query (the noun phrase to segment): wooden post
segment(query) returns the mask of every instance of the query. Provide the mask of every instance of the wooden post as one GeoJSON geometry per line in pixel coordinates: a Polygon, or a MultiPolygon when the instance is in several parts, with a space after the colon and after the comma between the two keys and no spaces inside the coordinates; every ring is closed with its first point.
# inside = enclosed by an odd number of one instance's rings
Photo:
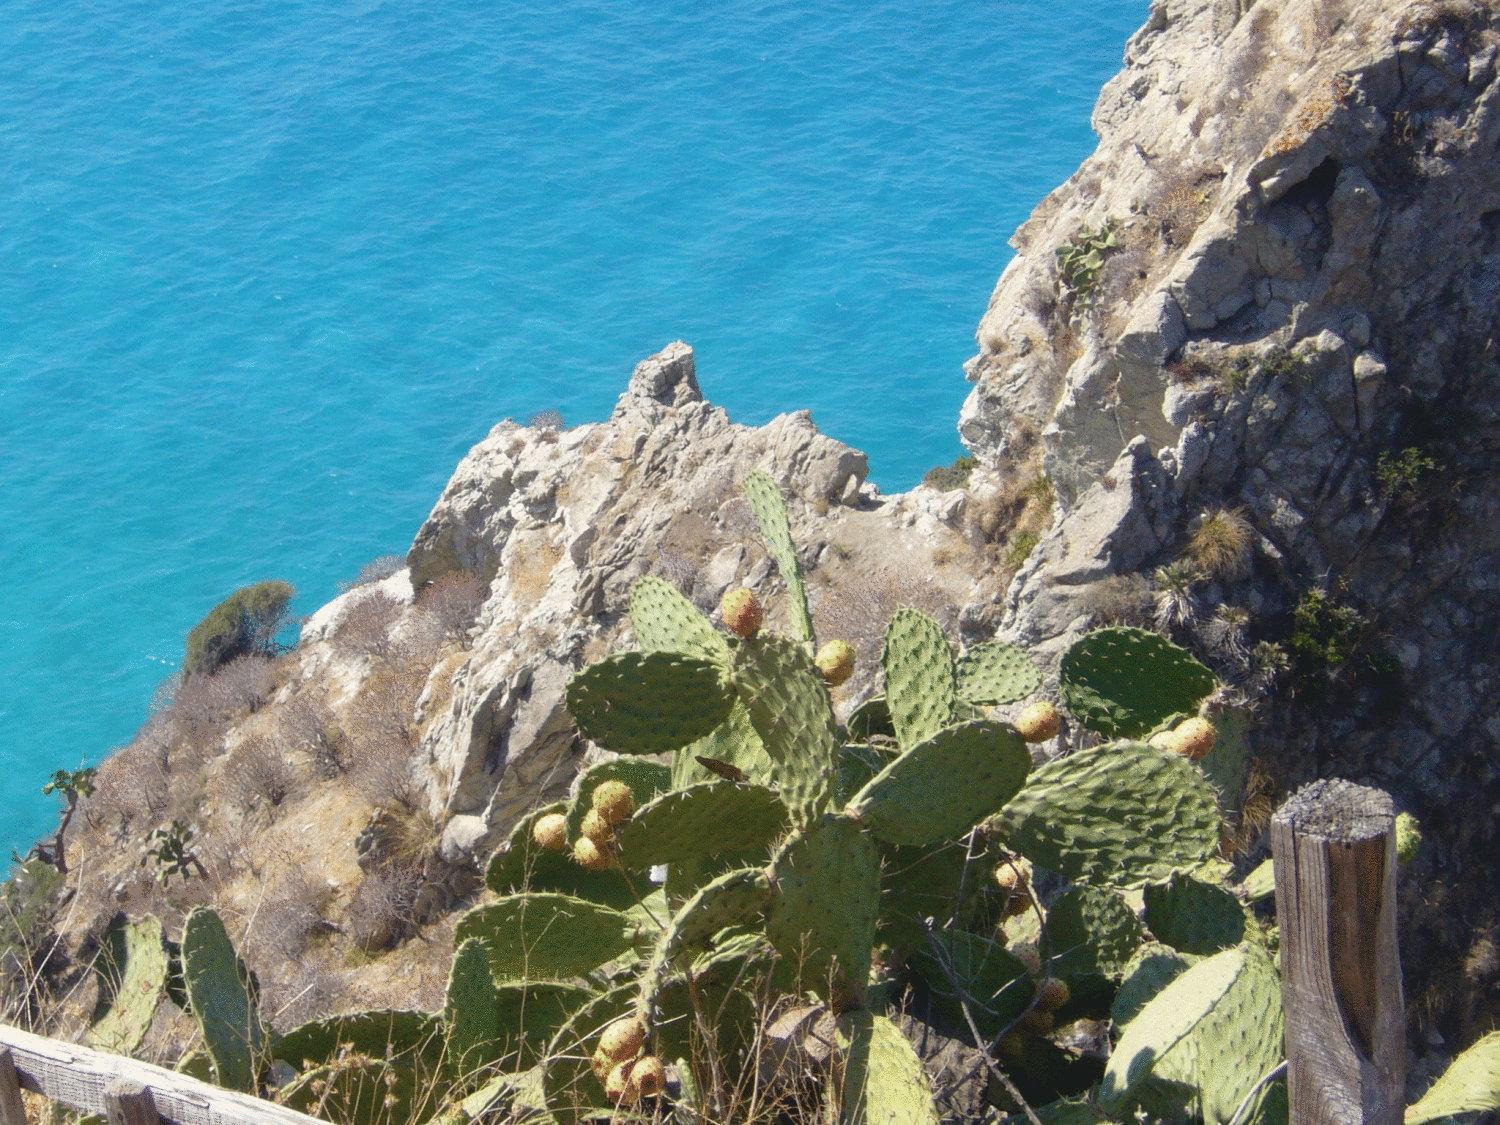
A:
{"type": "Polygon", "coordinates": [[[150,1091],[146,1086],[138,1082],[121,1079],[111,1083],[103,1090],[108,1125],[159,1125],[159,1120],[150,1091]]]}
{"type": "Polygon", "coordinates": [[[1341,780],[1316,781],[1295,793],[1272,818],[1271,833],[1280,939],[1291,1120],[1303,1125],[1397,1125],[1403,1121],[1405,1070],[1404,1009],[1397,942],[1394,808],[1389,794],[1341,780]]]}
{"type": "Polygon", "coordinates": [[[18,1075],[10,1048],[0,1046],[0,1125],[27,1125],[27,1116],[18,1075]]]}

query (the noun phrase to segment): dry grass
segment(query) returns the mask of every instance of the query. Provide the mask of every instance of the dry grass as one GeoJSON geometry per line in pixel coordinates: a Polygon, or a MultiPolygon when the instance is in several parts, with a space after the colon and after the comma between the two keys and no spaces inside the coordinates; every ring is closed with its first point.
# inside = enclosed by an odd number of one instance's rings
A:
{"type": "Polygon", "coordinates": [[[260,735],[249,735],[242,739],[226,759],[221,777],[224,790],[230,801],[245,810],[274,810],[303,785],[299,772],[285,756],[277,742],[260,735]]]}
{"type": "Polygon", "coordinates": [[[1090,586],[1086,592],[1085,607],[1092,616],[1096,626],[1119,626],[1148,627],[1153,620],[1153,594],[1151,584],[1141,574],[1132,573],[1111,576],[1090,586]]]}
{"type": "Polygon", "coordinates": [[[273,690],[276,677],[276,660],[260,655],[246,655],[232,660],[211,674],[191,677],[178,688],[170,708],[166,712],[180,745],[198,751],[199,760],[217,750],[225,729],[230,722],[254,711],[263,704],[273,690]]]}
{"type": "Polygon", "coordinates": [[[1205,576],[1228,582],[1243,578],[1249,571],[1255,531],[1241,509],[1217,508],[1204,511],[1196,522],[1184,552],[1185,556],[1205,576]]]}
{"type": "Polygon", "coordinates": [[[483,605],[487,591],[484,583],[474,573],[454,570],[429,583],[417,594],[416,608],[433,622],[439,636],[444,642],[465,640],[483,605]]]}
{"type": "Polygon", "coordinates": [[[358,597],[344,609],[333,638],[337,644],[354,652],[383,659],[390,657],[395,642],[394,631],[406,608],[401,601],[382,591],[372,591],[358,597]]]}

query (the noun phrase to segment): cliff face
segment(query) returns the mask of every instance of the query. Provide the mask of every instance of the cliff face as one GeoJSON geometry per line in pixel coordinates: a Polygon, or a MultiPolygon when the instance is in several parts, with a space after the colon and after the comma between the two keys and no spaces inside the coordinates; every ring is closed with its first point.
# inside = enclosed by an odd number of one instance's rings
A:
{"type": "MultiPolygon", "coordinates": [[[[567,430],[502,423],[463,460],[395,576],[353,590],[314,615],[267,685],[222,704],[207,723],[155,724],[107,770],[74,849],[106,857],[80,872],[79,934],[110,909],[158,909],[160,893],[138,867],[140,834],[179,813],[198,819],[212,880],[167,895],[227,900],[252,927],[262,901],[300,903],[252,877],[263,859],[328,876],[305,930],[339,956],[353,930],[391,853],[415,863],[421,890],[394,914],[432,926],[472,891],[472,871],[524,809],[565,788],[585,758],[562,703],[571,670],[629,641],[623,610],[636,577],[663,574],[708,608],[733,584],[779,594],[737,485],[751,468],[768,468],[788,492],[821,634],[853,639],[863,660],[839,699],[846,708],[868,689],[884,622],[899,605],[919,605],[975,639],[1001,634],[1050,659],[1087,627],[1149,617],[1210,660],[1254,718],[1251,794],[1264,805],[1304,778],[1341,774],[1384,786],[1428,823],[1428,845],[1409,878],[1403,929],[1410,993],[1425,1029],[1463,1033],[1489,1016],[1500,964],[1492,857],[1500,784],[1496,768],[1500,525],[1500,372],[1492,346],[1500,282],[1499,85],[1500,16],[1492,5],[1346,0],[1158,0],[1095,111],[1099,150],[1024,223],[981,325],[960,432],[979,463],[966,488],[883,497],[867,482],[864,455],[818,433],[805,412],[748,429],[701,398],[689,348],[678,343],[640,364],[609,421],[567,430]],[[264,801],[275,756],[298,762],[297,783],[264,801]],[[351,801],[346,778],[386,759],[398,763],[351,801]],[[1204,523],[1229,536],[1233,566],[1204,554],[1204,523]],[[383,812],[393,791],[411,808],[400,832],[383,812]],[[162,771],[161,791],[123,797],[151,768],[162,771]],[[235,811],[218,777],[239,777],[245,808],[235,811]],[[476,613],[443,609],[468,582],[476,613]],[[189,784],[176,764],[193,742],[189,784]]],[[[421,1003],[422,959],[397,953],[383,968],[360,962],[325,1006],[421,1003]]],[[[264,983],[301,998],[303,987],[250,946],[264,983]]]]}
{"type": "Polygon", "coordinates": [[[1293,663],[1261,710],[1253,746],[1278,783],[1338,773],[1383,785],[1432,826],[1432,845],[1407,881],[1406,962],[1418,1015],[1446,1017],[1443,1026],[1483,1021],[1477,998],[1497,994],[1497,886],[1491,868],[1500,798],[1500,726],[1490,705],[1500,684],[1500,486],[1500,366],[1494,347],[1500,282],[1500,84],[1495,83],[1500,17],[1494,4],[1158,0],[1094,111],[1099,149],[1015,234],[1016,257],[1001,278],[980,326],[960,432],[993,484],[1040,460],[1058,495],[1057,521],[1013,582],[966,608],[965,622],[1051,652],[1131,598],[1185,585],[1190,613],[1177,635],[1211,651],[1231,681],[1256,641],[1278,642],[1293,663]],[[1244,574],[1152,575],[1188,552],[1204,511],[1242,514],[1253,536],[1253,564],[1244,574]]]}

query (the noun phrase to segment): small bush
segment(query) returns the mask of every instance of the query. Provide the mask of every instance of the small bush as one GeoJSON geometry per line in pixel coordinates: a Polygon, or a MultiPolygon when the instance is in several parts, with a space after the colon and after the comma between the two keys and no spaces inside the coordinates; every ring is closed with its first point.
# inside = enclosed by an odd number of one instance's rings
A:
{"type": "Polygon", "coordinates": [[[536,413],[531,418],[528,425],[532,428],[543,431],[556,431],[564,428],[564,418],[560,411],[555,409],[547,409],[536,413]]]}
{"type": "Polygon", "coordinates": [[[347,756],[347,742],[336,729],[326,706],[320,700],[300,695],[278,710],[272,736],[285,757],[304,754],[322,776],[330,778],[345,774],[353,764],[347,756]]]}
{"type": "Polygon", "coordinates": [[[265,581],[241,588],[219,603],[188,635],[183,670],[184,680],[211,673],[237,657],[257,653],[269,655],[274,651],[275,638],[286,622],[288,608],[296,590],[284,581],[265,581]]]}
{"type": "Polygon", "coordinates": [[[1298,671],[1305,677],[1321,678],[1336,672],[1357,654],[1367,623],[1365,617],[1352,607],[1340,603],[1323,590],[1314,589],[1307,592],[1293,611],[1294,630],[1286,645],[1298,671]]]}
{"type": "Polygon", "coordinates": [[[1111,576],[1088,587],[1086,605],[1097,626],[1124,626],[1143,627],[1149,625],[1153,618],[1153,598],[1151,585],[1142,575],[1132,573],[1111,576]]]}
{"type": "Polygon", "coordinates": [[[1236,581],[1249,571],[1255,532],[1241,510],[1219,508],[1205,511],[1200,516],[1187,544],[1185,555],[1205,576],[1227,581],[1236,581]]]}
{"type": "Polygon", "coordinates": [[[474,624],[484,603],[487,588],[477,575],[467,571],[454,571],[445,574],[428,584],[417,594],[416,607],[431,619],[443,641],[463,641],[474,624]]]}
{"type": "Polygon", "coordinates": [[[349,904],[347,932],[356,949],[366,954],[378,953],[392,948],[410,936],[414,929],[413,922],[423,883],[420,867],[416,865],[389,864],[367,872],[349,904]]]}
{"type": "Polygon", "coordinates": [[[352,580],[344,581],[339,584],[340,591],[345,592],[362,586],[384,581],[406,568],[406,558],[402,555],[386,555],[377,557],[363,565],[352,580]]]}
{"type": "Polygon", "coordinates": [[[1064,294],[1072,296],[1078,303],[1085,304],[1090,302],[1106,257],[1120,246],[1113,220],[1107,219],[1098,227],[1080,229],[1076,235],[1056,251],[1060,284],[1064,294]]]}
{"type": "Polygon", "coordinates": [[[60,960],[56,922],[59,899],[64,887],[64,875],[42,860],[31,859],[17,864],[6,881],[0,885],[0,1020],[29,1023],[36,1013],[42,981],[60,960]]]}
{"type": "Polygon", "coordinates": [[[358,653],[383,658],[389,656],[395,643],[394,632],[403,612],[403,602],[381,591],[373,591],[358,596],[343,609],[334,638],[337,643],[358,653]]]}
{"type": "Polygon", "coordinates": [[[1417,494],[1424,479],[1438,468],[1438,462],[1418,448],[1409,446],[1398,453],[1382,452],[1378,459],[1376,473],[1382,493],[1391,498],[1407,498],[1417,494]]]}
{"type": "Polygon", "coordinates": [[[223,780],[230,799],[245,810],[260,807],[277,808],[301,785],[298,774],[273,741],[257,736],[251,736],[244,739],[230,754],[224,766],[223,780]]]}
{"type": "Polygon", "coordinates": [[[923,485],[941,491],[948,491],[965,488],[977,463],[973,456],[963,455],[947,466],[937,466],[927,471],[922,480],[923,485]]]}
{"type": "Polygon", "coordinates": [[[225,728],[231,720],[254,711],[268,698],[274,684],[273,661],[265,655],[252,654],[238,657],[212,671],[185,680],[178,691],[169,714],[172,727],[179,739],[201,755],[207,753],[223,734],[225,728]]]}
{"type": "Polygon", "coordinates": [[[1040,541],[1040,535],[1033,531],[1021,531],[1012,537],[1006,549],[1004,558],[1006,569],[1017,570],[1021,567],[1040,541]]]}

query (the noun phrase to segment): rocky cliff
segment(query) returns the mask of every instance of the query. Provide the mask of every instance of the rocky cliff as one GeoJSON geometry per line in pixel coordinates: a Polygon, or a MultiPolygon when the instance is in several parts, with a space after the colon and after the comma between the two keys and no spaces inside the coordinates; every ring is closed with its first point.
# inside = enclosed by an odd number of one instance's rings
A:
{"type": "MultiPolygon", "coordinates": [[[[164,816],[196,817],[213,880],[170,897],[217,896],[253,925],[262,904],[291,901],[255,873],[257,861],[316,868],[328,883],[304,928],[342,983],[319,1001],[406,1004],[432,988],[417,957],[349,962],[348,945],[389,946],[352,936],[390,854],[407,854],[422,886],[402,918],[435,928],[472,889],[472,871],[523,809],[565,788],[585,757],[562,702],[570,671],[629,639],[621,612],[636,577],[661,573],[707,608],[732,584],[778,593],[736,485],[751,468],[768,468],[790,495],[821,633],[855,641],[863,673],[841,691],[846,706],[866,691],[883,621],[903,603],[927,608],[973,639],[1003,634],[1048,658],[1091,624],[1149,620],[1208,658],[1228,685],[1222,702],[1254,717],[1238,845],[1255,858],[1257,819],[1296,781],[1337,773],[1381,784],[1429,823],[1429,845],[1408,883],[1404,931],[1410,993],[1426,1035],[1462,1034],[1493,1016],[1499,967],[1495,842],[1500,529],[1500,374],[1493,343],[1500,282],[1499,15],[1493,5],[1352,0],[1158,0],[1094,113],[1099,150],[1025,222],[981,324],[959,431],[978,463],[964,487],[884,497],[867,481],[864,455],[818,432],[804,412],[749,429],[702,399],[687,345],[673,344],[638,367],[610,420],[569,429],[501,423],[462,462],[395,575],[357,588],[317,613],[265,684],[219,705],[210,724],[160,720],[108,767],[74,850],[103,856],[82,872],[75,935],[88,933],[107,910],[160,905],[128,842],[164,816]],[[300,771],[273,799],[247,748],[265,744],[300,771]],[[395,753],[398,768],[356,792],[345,781],[395,753]],[[165,792],[121,796],[155,768],[165,792]],[[474,605],[456,617],[444,608],[467,582],[474,605]],[[242,809],[214,779],[238,777],[242,809]],[[405,807],[399,832],[387,810],[392,792],[405,807]],[[196,740],[188,776],[181,747],[196,740]]],[[[311,984],[271,983],[304,1008],[311,984]]]]}

